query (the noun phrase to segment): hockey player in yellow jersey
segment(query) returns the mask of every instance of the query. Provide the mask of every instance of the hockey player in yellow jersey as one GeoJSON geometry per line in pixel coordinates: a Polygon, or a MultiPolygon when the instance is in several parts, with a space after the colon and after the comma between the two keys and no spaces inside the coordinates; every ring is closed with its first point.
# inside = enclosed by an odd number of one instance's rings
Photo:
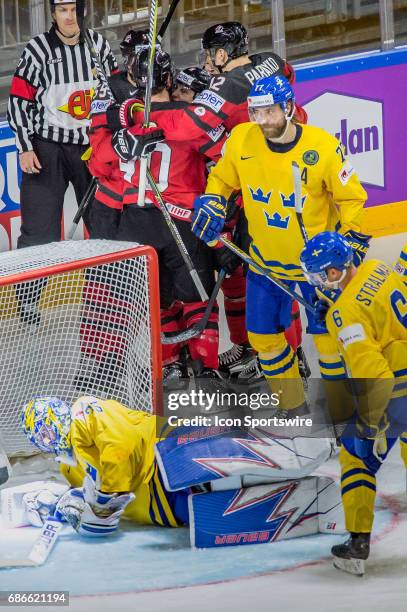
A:
{"type": "Polygon", "coordinates": [[[352,381],[355,410],[352,422],[348,424],[342,438],[342,448],[340,452],[342,497],[347,530],[352,534],[347,543],[332,548],[336,565],[342,569],[363,573],[363,562],[369,555],[369,541],[373,523],[376,482],[375,475],[393,445],[406,429],[407,421],[407,287],[401,276],[385,263],[376,259],[365,262],[357,269],[353,264],[353,255],[351,247],[343,237],[333,232],[323,232],[308,242],[301,256],[302,267],[311,283],[339,293],[326,313],[326,323],[330,336],[335,342],[345,362],[352,381]]]}
{"type": "MultiPolygon", "coordinates": [[[[361,233],[364,206],[366,195],[351,164],[345,157],[342,145],[325,130],[312,126],[299,124],[293,121],[295,102],[293,91],[285,77],[275,76],[258,80],[253,85],[248,100],[249,115],[253,122],[239,125],[232,130],[222,158],[210,173],[205,195],[197,199],[192,229],[197,236],[209,243],[216,241],[223,226],[226,201],[232,192],[241,190],[251,239],[250,254],[256,262],[266,267],[276,276],[292,287],[298,283],[305,298],[311,302],[316,292],[306,281],[298,259],[305,241],[295,214],[295,192],[291,162],[296,161],[301,171],[303,220],[308,238],[324,230],[338,230],[349,238],[354,249],[356,261],[360,262],[365,255],[370,237],[361,233]]],[[[250,344],[258,351],[261,368],[273,389],[273,379],[278,378],[278,388],[283,390],[279,407],[288,409],[299,408],[305,402],[295,356],[286,342],[283,331],[289,324],[291,298],[268,280],[250,269],[247,276],[247,309],[246,320],[250,344]]],[[[313,334],[320,357],[321,375],[328,380],[344,379],[345,374],[336,350],[323,328],[308,314],[308,332],[313,334]]]]}
{"type": "MultiPolygon", "coordinates": [[[[31,442],[45,452],[55,452],[63,474],[73,488],[58,501],[57,512],[72,524],[80,534],[90,536],[105,536],[117,530],[121,516],[141,524],[152,524],[175,527],[187,522],[187,491],[172,493],[164,489],[154,456],[154,448],[157,438],[157,420],[155,416],[128,408],[115,400],[102,400],[92,396],[83,396],[71,405],[57,398],[47,397],[33,399],[23,411],[22,420],[24,431],[31,442]]],[[[34,511],[37,500],[29,500],[34,511]]]]}

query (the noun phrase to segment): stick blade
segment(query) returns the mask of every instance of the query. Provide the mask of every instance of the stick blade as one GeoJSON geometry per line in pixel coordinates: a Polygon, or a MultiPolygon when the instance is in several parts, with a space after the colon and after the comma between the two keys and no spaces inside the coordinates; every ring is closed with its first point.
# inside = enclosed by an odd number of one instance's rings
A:
{"type": "Polygon", "coordinates": [[[0,444],[0,486],[4,484],[8,481],[11,476],[11,471],[12,473],[11,467],[6,454],[5,451],[2,450],[1,445],[1,441],[0,444]]]}
{"type": "Polygon", "coordinates": [[[63,523],[55,518],[50,516],[43,525],[40,535],[34,544],[28,558],[35,565],[42,565],[47,559],[56,542],[57,539],[63,527],[63,523]]]}
{"type": "Polygon", "coordinates": [[[37,566],[37,563],[27,558],[28,559],[9,559],[11,560],[4,559],[0,559],[0,569],[9,569],[21,567],[32,567],[37,566]]]}

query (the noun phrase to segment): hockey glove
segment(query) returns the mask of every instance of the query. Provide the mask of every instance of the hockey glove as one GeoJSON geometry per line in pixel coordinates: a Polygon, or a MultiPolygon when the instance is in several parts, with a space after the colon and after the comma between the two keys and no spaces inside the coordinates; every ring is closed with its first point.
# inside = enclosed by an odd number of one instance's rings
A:
{"type": "Polygon", "coordinates": [[[120,104],[116,103],[107,108],[106,113],[107,127],[113,132],[121,129],[122,128],[128,128],[134,125],[133,116],[133,111],[143,111],[144,107],[143,102],[135,98],[131,98],[120,104]]]}
{"type": "Polygon", "coordinates": [[[226,215],[226,200],[223,196],[212,194],[204,194],[196,198],[194,202],[194,211],[192,219],[192,225],[191,229],[196,236],[205,242],[209,243],[217,240],[224,226],[226,215]]]}
{"type": "MultiPolygon", "coordinates": [[[[240,264],[242,264],[242,260],[236,255],[227,247],[222,245],[222,243],[218,243],[214,250],[217,262],[219,268],[223,268],[228,276],[232,275],[233,273],[240,264]]],[[[229,231],[228,233],[222,234],[227,239],[231,240],[232,237],[229,231]]]]}
{"type": "Polygon", "coordinates": [[[315,316],[316,322],[325,333],[327,333],[326,324],[326,317],[329,310],[339,295],[340,293],[333,290],[327,290],[316,287],[315,291],[316,293],[315,297],[313,301],[313,305],[315,309],[315,316]]]}
{"type": "Polygon", "coordinates": [[[129,129],[122,129],[114,133],[112,137],[112,144],[113,148],[122,161],[131,161],[140,157],[148,155],[154,151],[158,143],[164,140],[164,134],[161,129],[153,128],[144,128],[137,126],[129,129]]]}
{"type": "Polygon", "coordinates": [[[369,243],[372,236],[368,235],[352,230],[349,230],[342,235],[347,239],[353,250],[353,264],[357,267],[362,263],[367,253],[369,247],[369,243]]]}
{"type": "Polygon", "coordinates": [[[72,489],[65,494],[59,501],[56,508],[56,516],[61,517],[68,521],[75,530],[81,535],[89,537],[102,537],[115,533],[118,528],[120,519],[126,507],[135,497],[133,493],[127,493],[121,494],[115,493],[111,494],[103,493],[93,488],[93,493],[90,494],[86,484],[83,489],[72,489]]]}
{"type": "Polygon", "coordinates": [[[23,505],[27,519],[32,526],[36,527],[42,527],[48,516],[54,514],[58,501],[67,490],[67,485],[55,483],[49,483],[48,488],[41,489],[34,491],[27,492],[23,497],[23,505]]]}

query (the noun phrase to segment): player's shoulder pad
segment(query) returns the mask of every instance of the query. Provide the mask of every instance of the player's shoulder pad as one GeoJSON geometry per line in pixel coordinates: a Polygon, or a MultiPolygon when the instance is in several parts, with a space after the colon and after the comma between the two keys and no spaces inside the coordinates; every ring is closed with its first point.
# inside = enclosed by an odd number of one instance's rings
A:
{"type": "Polygon", "coordinates": [[[100,33],[90,28],[87,28],[87,31],[89,35],[95,43],[100,45],[103,42],[104,38],[100,33]]]}
{"type": "Polygon", "coordinates": [[[165,102],[152,102],[151,107],[151,112],[155,111],[176,110],[182,110],[189,106],[189,102],[179,101],[174,101],[170,100],[165,102]]]}
{"type": "Polygon", "coordinates": [[[285,65],[285,61],[277,54],[271,51],[266,51],[258,53],[249,56],[251,63],[255,66],[260,65],[268,59],[273,60],[280,70],[284,70],[283,69],[285,65]]]}
{"type": "Polygon", "coordinates": [[[112,103],[110,92],[110,90],[116,100],[119,104],[130,97],[130,84],[127,80],[123,78],[123,73],[117,73],[109,77],[107,81],[108,85],[101,81],[99,81],[96,87],[91,104],[91,116],[100,115],[105,113],[107,109],[112,103]]]}
{"type": "Polygon", "coordinates": [[[237,125],[231,130],[230,134],[229,139],[243,143],[244,140],[251,135],[257,133],[260,129],[258,125],[252,122],[245,122],[237,125]]]}
{"type": "MultiPolygon", "coordinates": [[[[108,83],[112,93],[117,103],[121,103],[128,99],[137,97],[137,90],[127,79],[127,73],[124,71],[120,71],[108,77],[108,83]]],[[[102,90],[105,97],[107,96],[107,91],[102,90]]],[[[99,86],[97,89],[97,94],[99,94],[99,86]]]]}
{"type": "Polygon", "coordinates": [[[73,403],[71,410],[72,420],[78,420],[85,421],[85,416],[90,413],[104,412],[99,399],[94,396],[82,396],[73,403]]]}
{"type": "Polygon", "coordinates": [[[222,75],[217,76],[213,78],[209,87],[198,94],[194,99],[191,106],[195,107],[195,113],[199,115],[196,109],[200,107],[208,108],[217,114],[220,112],[226,103],[231,97],[232,85],[226,77],[222,75]],[[220,79],[219,83],[214,79],[220,79]]]}
{"type": "Polygon", "coordinates": [[[241,151],[245,150],[245,145],[252,134],[261,128],[254,123],[246,122],[237,125],[232,129],[226,141],[225,146],[225,151],[229,154],[227,155],[234,154],[240,155],[241,151]]]}
{"type": "Polygon", "coordinates": [[[312,145],[312,149],[317,150],[320,156],[331,157],[337,153],[340,146],[344,154],[343,148],[339,140],[325,129],[314,125],[306,124],[301,124],[304,139],[312,145]]]}

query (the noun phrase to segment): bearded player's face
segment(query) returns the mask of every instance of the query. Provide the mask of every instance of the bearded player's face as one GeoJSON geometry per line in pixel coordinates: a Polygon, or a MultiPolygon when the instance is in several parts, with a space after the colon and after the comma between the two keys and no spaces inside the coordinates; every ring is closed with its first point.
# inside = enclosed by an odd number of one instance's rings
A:
{"type": "Polygon", "coordinates": [[[286,127],[287,121],[285,114],[279,104],[274,104],[268,107],[252,108],[249,109],[249,114],[251,121],[256,122],[260,127],[265,137],[271,140],[279,138],[284,132],[286,127]]]}

